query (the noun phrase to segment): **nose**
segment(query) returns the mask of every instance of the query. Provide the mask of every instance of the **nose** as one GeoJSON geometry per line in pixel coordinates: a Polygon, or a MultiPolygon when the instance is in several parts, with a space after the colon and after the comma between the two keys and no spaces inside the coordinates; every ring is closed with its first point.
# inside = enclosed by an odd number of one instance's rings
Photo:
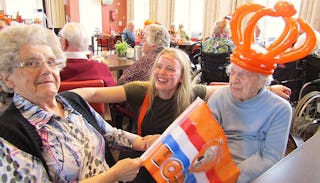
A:
{"type": "Polygon", "coordinates": [[[42,62],[42,65],[40,67],[40,74],[47,74],[52,72],[53,68],[51,68],[47,62],[42,62]]]}
{"type": "Polygon", "coordinates": [[[159,73],[164,75],[165,73],[166,75],[166,68],[164,66],[163,68],[159,68],[159,73]]]}
{"type": "Polygon", "coordinates": [[[234,73],[230,74],[229,78],[229,82],[233,82],[240,81],[240,77],[238,73],[234,73]]]}

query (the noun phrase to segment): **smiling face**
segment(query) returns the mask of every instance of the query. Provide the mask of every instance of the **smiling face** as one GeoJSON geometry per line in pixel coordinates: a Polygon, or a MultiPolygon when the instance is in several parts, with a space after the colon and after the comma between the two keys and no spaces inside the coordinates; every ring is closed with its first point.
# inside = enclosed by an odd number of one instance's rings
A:
{"type": "Polygon", "coordinates": [[[164,99],[168,99],[172,97],[176,91],[179,85],[182,81],[182,67],[179,62],[176,58],[169,54],[164,54],[159,57],[158,62],[155,63],[154,74],[155,85],[159,92],[159,96],[164,99]]]}
{"type": "Polygon", "coordinates": [[[56,94],[57,94],[60,84],[60,77],[59,73],[61,68],[54,68],[49,66],[47,62],[56,59],[55,55],[50,47],[43,45],[35,45],[27,44],[22,46],[19,52],[18,60],[20,64],[30,60],[39,60],[44,63],[38,68],[26,67],[28,66],[15,68],[12,73],[7,76],[5,80],[6,84],[10,87],[13,88],[14,92],[19,94],[24,97],[36,104],[40,105],[44,102],[54,100],[56,94]]]}
{"type": "Polygon", "coordinates": [[[263,83],[259,81],[259,74],[245,70],[238,66],[234,64],[232,64],[231,69],[229,80],[230,87],[232,96],[237,100],[241,102],[244,101],[248,100],[256,96],[257,95],[259,90],[263,87],[263,83]]]}

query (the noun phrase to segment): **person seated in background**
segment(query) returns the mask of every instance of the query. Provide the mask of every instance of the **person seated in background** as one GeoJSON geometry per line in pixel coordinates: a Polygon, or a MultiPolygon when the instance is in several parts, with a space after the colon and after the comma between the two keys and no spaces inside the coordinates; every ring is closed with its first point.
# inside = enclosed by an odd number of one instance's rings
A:
{"type": "Polygon", "coordinates": [[[135,31],[134,28],[135,26],[133,21],[130,21],[127,26],[127,28],[123,31],[122,35],[123,33],[123,40],[127,42],[132,48],[134,48],[136,39],[135,31]]]}
{"type": "Polygon", "coordinates": [[[209,38],[202,44],[203,52],[210,53],[228,53],[232,51],[234,47],[232,40],[229,39],[230,30],[228,25],[227,24],[226,20],[222,20],[215,23],[214,29],[213,32],[212,37],[209,38]]]}
{"type": "Polygon", "coordinates": [[[85,52],[88,51],[89,41],[89,37],[83,25],[79,23],[73,22],[69,22],[63,26],[59,33],[62,48],[67,58],[67,66],[61,71],[60,75],[62,81],[78,81],[89,80],[102,79],[105,86],[114,86],[117,84],[114,79],[107,65],[94,60],[88,59],[85,52]]]}
{"type": "MultiPolygon", "coordinates": [[[[251,182],[283,158],[285,154],[287,145],[292,117],[292,108],[289,102],[271,92],[265,89],[271,82],[273,73],[277,63],[288,63],[304,57],[314,47],[315,41],[315,36],[311,28],[301,18],[299,24],[304,30],[308,32],[308,39],[300,48],[292,49],[292,44],[296,40],[296,36],[291,37],[279,38],[273,43],[273,48],[266,49],[262,49],[253,41],[246,41],[254,37],[254,31],[257,21],[257,14],[245,13],[241,10],[251,7],[246,6],[239,7],[240,11],[236,10],[231,20],[232,30],[232,37],[234,41],[235,48],[230,56],[231,63],[227,69],[227,73],[229,73],[229,87],[217,89],[208,100],[208,105],[212,113],[222,127],[226,135],[228,145],[234,161],[240,170],[240,175],[236,183],[246,183],[251,182]]],[[[276,11],[275,16],[281,14],[277,11],[282,11],[281,18],[290,18],[293,24],[287,24],[282,33],[291,28],[294,32],[298,26],[298,22],[292,17],[296,12],[292,4],[279,1],[274,7],[274,9],[262,7],[265,14],[259,12],[259,18],[263,18],[271,15],[267,13],[276,11]],[[291,9],[283,13],[283,9],[291,9]]]]}
{"type": "Polygon", "coordinates": [[[170,28],[168,32],[169,32],[170,36],[171,42],[175,43],[177,40],[176,41],[177,35],[177,33],[175,29],[175,25],[173,24],[169,26],[171,27],[170,28]]]}
{"type": "Polygon", "coordinates": [[[263,47],[267,46],[264,44],[266,44],[264,39],[261,38],[261,30],[259,25],[257,24],[255,28],[255,35],[254,33],[256,45],[258,45],[262,47],[263,47]]]}
{"type": "Polygon", "coordinates": [[[38,25],[23,25],[9,27],[0,32],[0,75],[3,82],[14,91],[14,96],[10,105],[0,117],[0,136],[1,152],[0,175],[2,181],[7,182],[60,182],[106,182],[129,181],[135,177],[143,163],[142,159],[124,159],[117,162],[114,166],[110,167],[106,162],[105,150],[112,147],[126,149],[146,150],[158,136],[142,137],[113,127],[109,124],[86,102],[79,96],[71,92],[57,93],[61,82],[59,73],[66,64],[66,58],[60,46],[59,40],[53,31],[38,25]]]}
{"type": "Polygon", "coordinates": [[[143,56],[137,61],[132,65],[124,70],[121,76],[118,81],[118,84],[121,85],[133,81],[149,81],[151,73],[151,69],[158,54],[166,47],[170,47],[170,37],[169,33],[165,27],[161,25],[155,24],[149,24],[144,30],[142,41],[142,48],[143,56]]]}
{"type": "Polygon", "coordinates": [[[190,36],[188,35],[184,29],[184,27],[181,23],[178,28],[177,35],[177,39],[176,37],[178,44],[182,44],[189,41],[190,40],[190,36]]]}

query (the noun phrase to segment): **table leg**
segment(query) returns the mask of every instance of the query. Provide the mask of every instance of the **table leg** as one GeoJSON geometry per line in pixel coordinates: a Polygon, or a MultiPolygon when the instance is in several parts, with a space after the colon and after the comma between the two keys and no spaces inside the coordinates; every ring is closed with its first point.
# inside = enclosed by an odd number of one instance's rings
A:
{"type": "Polygon", "coordinates": [[[119,80],[119,79],[123,73],[123,70],[119,70],[117,73],[117,80],[119,80]]]}
{"type": "Polygon", "coordinates": [[[91,36],[91,40],[92,50],[93,56],[95,54],[95,50],[94,41],[94,37],[96,36],[91,36]]]}

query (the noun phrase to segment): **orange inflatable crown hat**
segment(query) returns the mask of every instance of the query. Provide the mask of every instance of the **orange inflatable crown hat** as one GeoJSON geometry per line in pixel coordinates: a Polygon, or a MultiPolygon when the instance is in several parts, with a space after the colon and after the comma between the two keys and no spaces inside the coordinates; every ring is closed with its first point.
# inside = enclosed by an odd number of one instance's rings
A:
{"type": "Polygon", "coordinates": [[[282,64],[294,61],[302,58],[309,54],[313,49],[316,43],[316,36],[312,29],[306,22],[299,18],[295,20],[292,16],[297,12],[292,4],[285,1],[280,1],[275,4],[273,9],[264,7],[264,6],[257,4],[246,4],[237,9],[233,15],[231,21],[231,33],[235,48],[230,58],[233,63],[247,70],[267,75],[273,74],[276,64],[282,64]],[[257,50],[255,48],[254,30],[259,19],[264,16],[282,17],[285,23],[285,28],[279,37],[272,43],[268,47],[257,50]],[[296,41],[298,37],[299,28],[305,32],[307,37],[305,43],[297,48],[291,47],[296,41]],[[242,28],[243,19],[250,13],[254,13],[252,16],[247,22],[243,31],[242,28]]]}

